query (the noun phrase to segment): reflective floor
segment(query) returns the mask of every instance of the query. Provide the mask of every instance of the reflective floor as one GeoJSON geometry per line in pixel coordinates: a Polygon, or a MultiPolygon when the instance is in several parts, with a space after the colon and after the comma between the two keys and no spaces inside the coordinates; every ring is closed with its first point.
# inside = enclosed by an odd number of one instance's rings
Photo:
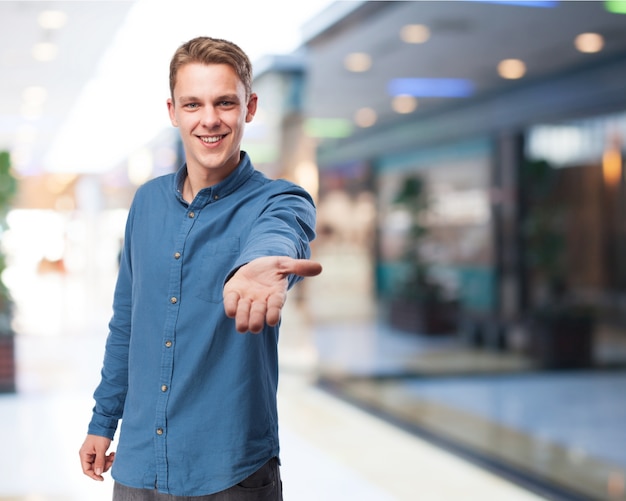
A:
{"type": "MultiPolygon", "coordinates": [[[[329,372],[325,379],[325,387],[334,394],[419,434],[423,433],[479,463],[488,463],[497,471],[510,475],[523,484],[532,483],[534,489],[548,489],[551,499],[598,500],[626,500],[626,430],[623,425],[626,420],[626,370],[597,371],[543,372],[517,370],[499,374],[489,371],[460,376],[426,373],[421,375],[408,372],[366,374],[361,366],[358,372],[351,375],[329,372]]],[[[395,337],[380,327],[379,337],[395,337]]],[[[489,355],[484,353],[481,362],[485,366],[489,355]]],[[[430,358],[427,351],[416,357],[430,358]]],[[[457,353],[454,357],[457,361],[461,356],[457,353]]]]}
{"type": "MultiPolygon", "coordinates": [[[[0,460],[0,501],[97,501],[110,499],[111,479],[99,484],[83,476],[79,467],[77,451],[83,439],[92,404],[91,393],[97,381],[109,314],[114,273],[96,271],[78,276],[53,272],[21,275],[19,281],[14,281],[14,295],[18,304],[16,323],[17,331],[18,393],[0,395],[0,423],[4,432],[0,460]]],[[[279,398],[285,499],[290,501],[349,500],[370,501],[413,500],[442,501],[464,499],[508,501],[537,501],[544,499],[486,470],[320,389],[317,379],[322,362],[324,337],[316,338],[320,330],[312,328],[307,312],[300,309],[298,301],[292,298],[286,308],[281,343],[282,374],[279,398]]],[[[366,347],[367,341],[362,338],[354,347],[354,362],[359,363],[365,351],[370,360],[376,359],[377,346],[366,347]]],[[[402,356],[406,351],[396,346],[381,349],[381,360],[387,360],[391,351],[402,356]]]]}

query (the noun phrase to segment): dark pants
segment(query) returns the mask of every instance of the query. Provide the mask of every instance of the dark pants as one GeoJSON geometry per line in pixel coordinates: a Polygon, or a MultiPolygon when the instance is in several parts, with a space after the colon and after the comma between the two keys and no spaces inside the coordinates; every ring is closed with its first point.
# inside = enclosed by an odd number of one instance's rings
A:
{"type": "Polygon", "coordinates": [[[233,487],[217,493],[201,496],[176,496],[160,493],[156,490],[131,488],[118,483],[114,483],[113,501],[282,501],[282,485],[278,460],[273,458],[257,471],[233,487]]]}

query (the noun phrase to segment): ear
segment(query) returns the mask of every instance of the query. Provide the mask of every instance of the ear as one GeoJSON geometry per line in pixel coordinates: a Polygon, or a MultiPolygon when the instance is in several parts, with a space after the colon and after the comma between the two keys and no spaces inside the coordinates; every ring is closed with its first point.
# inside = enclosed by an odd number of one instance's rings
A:
{"type": "Polygon", "coordinates": [[[171,122],[174,127],[178,127],[178,124],[175,115],[175,106],[173,101],[171,97],[167,99],[167,104],[168,112],[170,119],[171,122]]]}
{"type": "Polygon", "coordinates": [[[246,123],[247,123],[251,122],[254,117],[255,114],[257,109],[258,98],[257,94],[253,93],[250,97],[248,101],[247,106],[246,123]]]}

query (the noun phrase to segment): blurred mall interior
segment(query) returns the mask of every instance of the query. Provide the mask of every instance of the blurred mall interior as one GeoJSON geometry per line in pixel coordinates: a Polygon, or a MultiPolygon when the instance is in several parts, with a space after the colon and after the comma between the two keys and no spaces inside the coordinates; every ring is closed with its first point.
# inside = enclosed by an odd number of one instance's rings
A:
{"type": "Polygon", "coordinates": [[[0,461],[0,501],[90,501],[110,498],[110,483],[95,486],[80,474],[77,455],[92,404],[91,395],[98,377],[126,214],[136,188],[146,180],[175,170],[184,162],[176,131],[166,122],[167,64],[179,42],[200,34],[230,38],[252,54],[260,109],[244,138],[243,147],[267,176],[289,178],[310,190],[318,205],[318,234],[312,253],[324,265],[324,274],[297,285],[287,302],[281,338],[281,407],[285,496],[292,500],[501,500],[626,501],[626,174],[626,1],[314,1],[305,13],[278,2],[232,2],[251,13],[231,30],[211,22],[206,1],[0,1],[0,215],[1,220],[0,359],[0,421],[7,437],[0,461]],[[298,26],[301,40],[283,52],[255,41],[289,24],[298,26]],[[284,9],[284,21],[274,23],[278,9],[284,9]]]}

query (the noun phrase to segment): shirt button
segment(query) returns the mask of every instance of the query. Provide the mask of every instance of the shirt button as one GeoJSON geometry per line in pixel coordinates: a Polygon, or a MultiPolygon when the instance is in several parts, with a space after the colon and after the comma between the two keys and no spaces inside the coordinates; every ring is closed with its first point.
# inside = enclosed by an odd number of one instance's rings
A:
{"type": "Polygon", "coordinates": [[[163,435],[164,431],[162,428],[157,428],[156,431],[157,435],[163,435]]]}
{"type": "Polygon", "coordinates": [[[188,216],[189,218],[193,218],[195,217],[195,213],[193,212],[189,212],[188,216]]]}
{"type": "Polygon", "coordinates": [[[218,200],[219,199],[219,195],[214,195],[214,200],[218,200]]]}
{"type": "Polygon", "coordinates": [[[168,390],[168,386],[166,385],[162,385],[161,387],[161,391],[164,392],[166,392],[168,390]]]}
{"type": "Polygon", "coordinates": [[[168,340],[165,342],[165,346],[169,348],[172,346],[172,341],[168,340]]]}
{"type": "Polygon", "coordinates": [[[175,259],[179,259],[181,256],[180,252],[176,252],[174,255],[174,257],[175,259]]]}
{"type": "Polygon", "coordinates": [[[170,301],[172,304],[176,304],[178,300],[177,299],[176,297],[172,297],[170,300],[170,301]]]}

